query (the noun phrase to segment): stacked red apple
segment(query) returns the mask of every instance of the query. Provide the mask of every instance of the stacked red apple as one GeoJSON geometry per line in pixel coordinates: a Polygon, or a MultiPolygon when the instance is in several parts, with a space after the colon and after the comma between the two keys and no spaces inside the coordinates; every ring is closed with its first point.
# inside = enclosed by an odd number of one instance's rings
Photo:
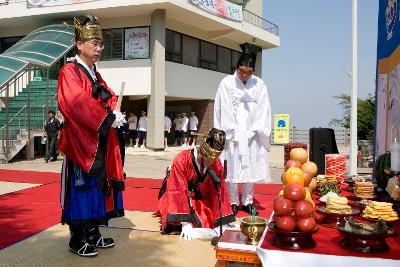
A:
{"type": "MultiPolygon", "coordinates": [[[[273,207],[275,214],[274,220],[278,229],[289,232],[292,232],[296,228],[303,232],[308,232],[315,228],[316,223],[314,217],[315,205],[312,198],[312,191],[315,187],[312,183],[313,179],[317,172],[317,168],[316,164],[308,160],[308,154],[306,150],[302,148],[293,148],[290,153],[290,159],[286,164],[285,168],[286,170],[282,177],[282,182],[285,184],[284,189],[279,192],[279,195],[275,198],[273,207]]],[[[315,186],[316,186],[316,182],[314,178],[315,186]]]]}
{"type": "Polygon", "coordinates": [[[285,186],[283,195],[279,195],[275,198],[273,207],[275,214],[274,220],[278,229],[280,229],[284,231],[291,232],[297,227],[300,231],[304,232],[308,232],[312,230],[316,223],[314,217],[314,206],[310,201],[306,199],[306,191],[304,187],[298,184],[293,184],[285,186]]]}

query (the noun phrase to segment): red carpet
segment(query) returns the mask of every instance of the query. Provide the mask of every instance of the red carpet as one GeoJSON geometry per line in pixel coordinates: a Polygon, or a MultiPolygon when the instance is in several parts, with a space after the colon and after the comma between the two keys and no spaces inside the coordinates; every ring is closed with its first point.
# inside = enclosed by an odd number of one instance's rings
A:
{"type": "MultiPolygon", "coordinates": [[[[9,182],[32,183],[41,184],[43,185],[0,196],[0,249],[4,248],[38,233],[60,222],[61,210],[59,202],[60,190],[60,173],[7,170],[0,170],[0,181],[9,182]]],[[[126,183],[126,189],[124,193],[124,206],[126,210],[143,211],[154,212],[157,208],[157,201],[158,192],[162,182],[162,179],[138,178],[127,178],[126,183]]],[[[277,194],[281,188],[281,185],[256,185],[255,190],[254,202],[261,216],[267,217],[271,211],[273,195],[277,194]]],[[[241,217],[247,214],[239,211],[238,217],[241,217]]]]}

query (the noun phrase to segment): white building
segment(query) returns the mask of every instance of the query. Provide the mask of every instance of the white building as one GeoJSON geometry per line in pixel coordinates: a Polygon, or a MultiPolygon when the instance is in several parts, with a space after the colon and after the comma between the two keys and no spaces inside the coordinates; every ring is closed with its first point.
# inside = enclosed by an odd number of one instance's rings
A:
{"type": "MultiPolygon", "coordinates": [[[[126,82],[122,107],[128,112],[133,110],[138,115],[142,109],[148,112],[148,148],[155,150],[163,150],[163,129],[164,113],[196,111],[199,120],[200,132],[208,130],[212,125],[213,100],[219,83],[224,76],[233,72],[239,55],[239,44],[246,42],[254,43],[264,49],[278,47],[280,43],[278,27],[262,18],[263,0],[249,0],[244,6],[231,4],[244,2],[240,0],[86,0],[12,0],[8,1],[0,0],[0,51],[3,52],[22,37],[43,26],[69,20],[74,16],[89,14],[97,16],[104,31],[105,48],[103,52],[103,59],[98,63],[99,70],[106,82],[118,95],[122,81],[126,82]]],[[[262,62],[260,53],[256,69],[256,75],[261,76],[262,62]]]]}

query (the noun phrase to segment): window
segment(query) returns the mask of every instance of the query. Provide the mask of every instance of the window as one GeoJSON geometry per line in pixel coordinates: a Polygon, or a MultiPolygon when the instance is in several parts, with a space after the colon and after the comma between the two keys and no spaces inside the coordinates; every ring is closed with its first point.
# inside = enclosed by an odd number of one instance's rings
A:
{"type": "Polygon", "coordinates": [[[235,72],[237,62],[241,54],[240,52],[202,40],[177,32],[170,30],[166,30],[165,45],[165,60],[184,64],[205,69],[213,70],[224,73],[230,74],[235,72]]]}
{"type": "Polygon", "coordinates": [[[182,63],[188,65],[198,67],[199,65],[199,40],[195,38],[184,35],[183,34],[182,43],[182,63]]]}
{"type": "Polygon", "coordinates": [[[24,37],[5,37],[0,39],[0,53],[2,53],[6,51],[9,48],[15,44],[24,37]]]}
{"type": "Polygon", "coordinates": [[[119,60],[123,59],[123,29],[105,29],[107,30],[103,30],[103,34],[104,48],[102,54],[102,60],[119,60]]]}
{"type": "Polygon", "coordinates": [[[217,45],[208,42],[202,41],[201,42],[201,54],[200,67],[203,68],[213,70],[217,70],[217,45]]]}
{"type": "Polygon", "coordinates": [[[139,27],[133,28],[125,29],[125,59],[142,59],[149,58],[149,39],[150,41],[149,34],[149,27],[139,27]]]}
{"type": "Polygon", "coordinates": [[[231,72],[232,61],[231,54],[231,50],[227,48],[219,46],[218,47],[218,71],[221,72],[230,74],[231,72]]]}
{"type": "Polygon", "coordinates": [[[234,73],[235,72],[237,63],[241,54],[241,53],[232,50],[232,68],[231,66],[232,70],[231,73],[234,73]]]}
{"type": "Polygon", "coordinates": [[[181,48],[181,40],[182,38],[180,33],[175,32],[168,30],[166,32],[166,52],[165,50],[166,56],[166,60],[174,62],[181,63],[182,59],[181,48]]]}

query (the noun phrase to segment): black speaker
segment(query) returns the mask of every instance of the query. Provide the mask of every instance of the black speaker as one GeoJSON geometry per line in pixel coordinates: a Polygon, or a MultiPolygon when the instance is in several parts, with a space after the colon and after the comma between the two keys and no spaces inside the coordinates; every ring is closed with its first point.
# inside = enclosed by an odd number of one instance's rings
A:
{"type": "Polygon", "coordinates": [[[310,128],[309,133],[310,145],[309,156],[310,160],[316,164],[318,168],[318,174],[325,174],[325,154],[338,154],[339,152],[336,143],[335,134],[333,129],[329,128],[310,128]]]}

